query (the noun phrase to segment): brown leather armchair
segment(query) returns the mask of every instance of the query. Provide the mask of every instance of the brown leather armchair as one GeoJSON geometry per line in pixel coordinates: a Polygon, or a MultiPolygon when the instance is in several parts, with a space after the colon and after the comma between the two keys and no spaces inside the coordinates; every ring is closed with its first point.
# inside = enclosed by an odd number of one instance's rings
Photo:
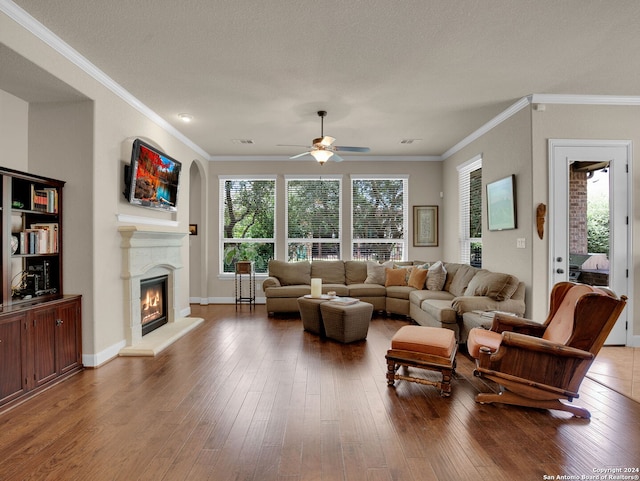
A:
{"type": "Polygon", "coordinates": [[[562,282],[555,285],[551,293],[550,311],[546,320],[543,324],[512,316],[496,314],[491,330],[476,328],[470,331],[467,345],[470,355],[476,359],[476,375],[493,381],[501,386],[501,393],[481,393],[476,396],[476,401],[483,404],[496,402],[508,404],[567,411],[578,417],[590,418],[589,410],[561,401],[571,401],[578,396],[579,386],[626,304],[626,296],[617,297],[611,290],[568,282],[562,282]]]}

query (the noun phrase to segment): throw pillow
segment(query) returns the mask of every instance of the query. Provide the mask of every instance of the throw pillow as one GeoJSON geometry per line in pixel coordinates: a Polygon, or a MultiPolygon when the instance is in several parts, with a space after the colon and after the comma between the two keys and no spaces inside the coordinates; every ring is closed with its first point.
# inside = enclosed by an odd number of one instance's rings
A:
{"type": "Polygon", "coordinates": [[[499,301],[503,301],[511,298],[518,286],[518,279],[508,274],[498,273],[482,270],[475,275],[470,282],[464,294],[466,296],[486,296],[499,301]]]}
{"type": "Polygon", "coordinates": [[[442,262],[439,261],[429,267],[427,276],[426,285],[428,290],[433,290],[440,291],[444,286],[446,279],[447,272],[442,262]]]}
{"type": "Polygon", "coordinates": [[[396,269],[390,268],[386,268],[385,271],[386,274],[385,287],[396,286],[407,286],[407,269],[401,268],[396,269]]]}
{"type": "Polygon", "coordinates": [[[425,284],[429,270],[418,267],[412,269],[409,277],[408,284],[409,286],[419,290],[425,289],[425,284]]]}
{"type": "Polygon", "coordinates": [[[385,285],[385,268],[393,268],[393,261],[388,261],[382,264],[380,264],[374,261],[367,261],[367,277],[364,282],[366,284],[372,284],[385,285]]]}
{"type": "Polygon", "coordinates": [[[311,281],[310,280],[311,265],[308,261],[294,262],[289,262],[274,260],[270,260],[268,266],[269,276],[278,278],[282,286],[291,285],[310,285],[311,281]]]}
{"type": "Polygon", "coordinates": [[[459,266],[449,287],[449,292],[456,297],[463,296],[469,284],[472,279],[480,269],[471,266],[469,265],[463,264],[459,266]]]}

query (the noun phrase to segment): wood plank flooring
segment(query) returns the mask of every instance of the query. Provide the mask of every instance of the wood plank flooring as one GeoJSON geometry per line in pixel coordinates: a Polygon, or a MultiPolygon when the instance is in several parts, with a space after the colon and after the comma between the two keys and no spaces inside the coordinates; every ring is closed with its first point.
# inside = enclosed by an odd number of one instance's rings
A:
{"type": "Polygon", "coordinates": [[[304,332],[297,317],[267,317],[263,305],[250,312],[248,306],[192,306],[193,314],[207,321],[154,358],[118,358],[95,370],[86,370],[0,415],[0,481],[50,480],[168,480],[242,480],[249,481],[364,480],[371,481],[540,480],[560,476],[591,476],[596,469],[640,467],[640,404],[586,378],[577,403],[591,410],[592,420],[573,418],[569,413],[474,403],[474,394],[494,388],[472,375],[473,363],[462,353],[458,353],[458,367],[450,398],[441,398],[434,387],[402,382],[394,389],[386,386],[384,357],[391,337],[407,321],[399,318],[374,317],[367,340],[345,346],[304,332]]]}

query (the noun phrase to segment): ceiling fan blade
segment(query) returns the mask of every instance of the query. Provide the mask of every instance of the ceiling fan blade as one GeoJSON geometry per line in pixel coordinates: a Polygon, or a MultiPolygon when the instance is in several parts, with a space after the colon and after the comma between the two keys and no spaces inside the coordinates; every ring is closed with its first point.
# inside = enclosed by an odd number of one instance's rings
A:
{"type": "Polygon", "coordinates": [[[342,146],[335,146],[333,149],[336,151],[358,152],[369,152],[370,148],[366,147],[362,147],[342,146]]]}
{"type": "Polygon", "coordinates": [[[290,156],[290,160],[296,159],[302,157],[306,155],[310,155],[312,153],[308,151],[291,157],[290,156]]]}
{"type": "Polygon", "coordinates": [[[330,160],[337,162],[342,162],[344,159],[338,155],[334,152],[330,160]]]}
{"type": "Polygon", "coordinates": [[[330,146],[336,139],[332,137],[328,136],[323,136],[318,144],[319,144],[326,147],[326,146],[330,146]]]}

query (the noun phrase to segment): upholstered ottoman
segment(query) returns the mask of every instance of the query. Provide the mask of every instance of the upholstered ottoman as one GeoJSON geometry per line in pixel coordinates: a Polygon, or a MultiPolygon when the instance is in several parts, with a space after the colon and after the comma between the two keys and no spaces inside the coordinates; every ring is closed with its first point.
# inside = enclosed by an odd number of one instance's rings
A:
{"type": "Polygon", "coordinates": [[[441,395],[445,397],[451,396],[451,377],[455,370],[456,363],[455,358],[457,350],[457,344],[454,333],[451,329],[420,326],[404,326],[396,332],[391,341],[391,348],[386,355],[388,369],[386,374],[388,386],[393,386],[396,380],[402,380],[435,386],[440,389],[441,395]],[[398,374],[397,371],[401,366],[418,368],[442,372],[442,381],[432,381],[424,378],[398,374]]]}
{"type": "Polygon", "coordinates": [[[304,297],[298,297],[298,305],[303,326],[305,330],[314,334],[322,336],[325,336],[325,331],[320,309],[320,305],[323,303],[328,302],[329,298],[318,298],[304,297]]]}
{"type": "Polygon", "coordinates": [[[366,338],[373,311],[373,305],[365,302],[359,302],[352,304],[342,304],[336,301],[330,301],[320,304],[321,313],[326,335],[329,338],[344,343],[348,343],[364,339],[366,338]]]}

